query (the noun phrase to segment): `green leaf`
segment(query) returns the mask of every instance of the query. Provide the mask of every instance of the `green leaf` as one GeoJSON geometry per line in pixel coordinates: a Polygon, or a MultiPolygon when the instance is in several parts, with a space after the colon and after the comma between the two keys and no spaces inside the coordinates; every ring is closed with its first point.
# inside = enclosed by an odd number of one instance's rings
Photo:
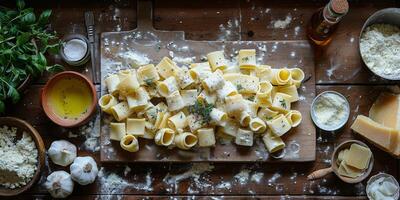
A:
{"type": "Polygon", "coordinates": [[[38,55],[38,63],[43,66],[47,66],[47,61],[43,53],[39,52],[38,55]]]}
{"type": "Polygon", "coordinates": [[[5,106],[4,102],[0,100],[0,114],[4,114],[5,110],[5,106]]]}
{"type": "Polygon", "coordinates": [[[24,33],[23,33],[17,37],[17,43],[16,41],[17,46],[23,45],[24,44],[29,41],[29,40],[31,36],[31,34],[26,32],[24,33]]]}
{"type": "Polygon", "coordinates": [[[64,67],[63,66],[59,64],[54,64],[56,65],[48,66],[46,67],[46,71],[54,73],[54,72],[58,72],[64,70],[64,67]]]}
{"type": "Polygon", "coordinates": [[[17,0],[16,3],[18,10],[22,10],[25,6],[25,4],[24,0],[17,0]]]}
{"type": "Polygon", "coordinates": [[[20,97],[19,93],[18,92],[14,87],[10,86],[9,85],[9,89],[7,93],[7,96],[11,98],[12,103],[17,103],[19,101],[20,97]]]}
{"type": "Polygon", "coordinates": [[[40,25],[44,25],[48,23],[49,22],[49,18],[51,15],[52,11],[50,10],[46,10],[42,12],[38,20],[38,24],[40,25]]]}
{"type": "Polygon", "coordinates": [[[53,44],[47,45],[43,53],[47,52],[45,51],[50,52],[48,53],[55,55],[53,54],[58,54],[60,50],[61,43],[55,43],[57,44],[53,44]]]}
{"type": "Polygon", "coordinates": [[[36,17],[34,13],[32,12],[30,12],[26,14],[21,18],[22,23],[25,25],[30,25],[35,23],[36,19],[36,17]]]}

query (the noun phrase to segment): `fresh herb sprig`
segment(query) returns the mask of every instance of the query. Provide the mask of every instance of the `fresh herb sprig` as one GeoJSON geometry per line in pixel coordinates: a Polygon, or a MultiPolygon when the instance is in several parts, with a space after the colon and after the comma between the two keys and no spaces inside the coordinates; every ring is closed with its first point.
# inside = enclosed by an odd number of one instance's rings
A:
{"type": "Polygon", "coordinates": [[[190,106],[189,107],[189,113],[196,115],[200,117],[201,117],[203,125],[204,124],[209,124],[211,120],[211,118],[210,114],[215,105],[211,104],[206,103],[208,102],[197,101],[196,101],[194,105],[190,106]]]}
{"type": "Polygon", "coordinates": [[[49,65],[45,57],[46,52],[57,53],[60,45],[60,41],[53,32],[48,31],[48,24],[51,14],[51,10],[45,10],[37,18],[32,8],[25,8],[25,2],[22,0],[17,0],[16,5],[17,9],[15,10],[4,8],[0,8],[0,113],[3,113],[5,109],[5,101],[10,99],[13,104],[20,100],[20,95],[17,89],[29,76],[36,77],[40,75],[45,71],[55,71],[63,67],[57,64],[53,65],[49,65]]]}

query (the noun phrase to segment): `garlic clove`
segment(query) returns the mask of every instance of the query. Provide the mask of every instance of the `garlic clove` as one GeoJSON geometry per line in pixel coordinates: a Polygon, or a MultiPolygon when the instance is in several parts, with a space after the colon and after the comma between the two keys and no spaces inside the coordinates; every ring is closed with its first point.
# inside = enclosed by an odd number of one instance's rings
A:
{"type": "Polygon", "coordinates": [[[55,171],[48,176],[44,185],[53,198],[65,198],[70,195],[73,191],[74,183],[71,178],[70,174],[64,171],[55,171]]]}
{"type": "Polygon", "coordinates": [[[59,140],[53,142],[48,150],[48,154],[51,159],[55,164],[63,166],[67,166],[73,162],[77,155],[77,150],[76,146],[68,141],[64,140],[59,140]]]}
{"type": "Polygon", "coordinates": [[[96,178],[98,173],[98,169],[97,165],[95,161],[92,157],[88,156],[84,157],[79,157],[75,158],[74,162],[70,165],[71,178],[75,181],[81,185],[87,185],[94,182],[96,178]]]}

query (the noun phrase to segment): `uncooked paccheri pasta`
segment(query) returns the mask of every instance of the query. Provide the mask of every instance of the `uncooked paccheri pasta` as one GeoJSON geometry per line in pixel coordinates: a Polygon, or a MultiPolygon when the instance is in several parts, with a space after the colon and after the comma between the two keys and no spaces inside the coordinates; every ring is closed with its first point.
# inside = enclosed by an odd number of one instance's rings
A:
{"type": "Polygon", "coordinates": [[[153,140],[157,145],[187,150],[193,147],[211,147],[216,145],[216,135],[221,135],[233,138],[234,144],[242,146],[253,146],[254,140],[258,138],[263,141],[267,150],[272,153],[284,148],[285,144],[281,137],[287,133],[290,129],[299,125],[302,119],[302,115],[299,111],[291,109],[291,104],[299,100],[298,90],[304,78],[304,72],[299,68],[272,68],[268,65],[256,63],[256,51],[252,49],[241,49],[238,55],[238,64],[230,67],[223,51],[210,52],[207,56],[208,62],[193,63],[186,67],[180,67],[168,57],[164,57],[156,66],[152,64],[143,65],[136,69],[127,69],[121,70],[114,74],[110,74],[104,79],[108,92],[99,99],[99,105],[104,113],[112,115],[114,119],[110,124],[110,139],[120,142],[122,148],[131,152],[139,151],[139,143],[141,139],[153,140]],[[153,105],[154,99],[158,100],[153,105]]]}

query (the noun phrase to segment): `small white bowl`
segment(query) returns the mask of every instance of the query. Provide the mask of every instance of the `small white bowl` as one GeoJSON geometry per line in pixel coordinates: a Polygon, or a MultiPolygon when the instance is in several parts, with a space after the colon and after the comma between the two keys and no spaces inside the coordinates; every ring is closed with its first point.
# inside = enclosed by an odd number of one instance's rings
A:
{"type": "Polygon", "coordinates": [[[399,184],[395,178],[392,175],[384,173],[378,173],[370,178],[367,183],[366,191],[368,199],[372,199],[368,192],[372,183],[382,177],[388,178],[392,180],[392,182],[396,185],[398,189],[397,188],[397,193],[392,197],[395,199],[399,199],[400,194],[399,184]]]}
{"type": "Polygon", "coordinates": [[[339,93],[335,91],[325,91],[316,96],[312,102],[310,112],[312,120],[317,127],[322,130],[327,131],[334,131],[338,130],[344,126],[347,122],[349,118],[350,114],[350,106],[348,101],[346,97],[339,93]],[[319,124],[315,113],[315,104],[320,98],[322,96],[328,93],[331,93],[337,95],[342,98],[346,102],[345,106],[347,107],[347,111],[346,116],[337,126],[328,127],[322,124],[319,124]]]}

